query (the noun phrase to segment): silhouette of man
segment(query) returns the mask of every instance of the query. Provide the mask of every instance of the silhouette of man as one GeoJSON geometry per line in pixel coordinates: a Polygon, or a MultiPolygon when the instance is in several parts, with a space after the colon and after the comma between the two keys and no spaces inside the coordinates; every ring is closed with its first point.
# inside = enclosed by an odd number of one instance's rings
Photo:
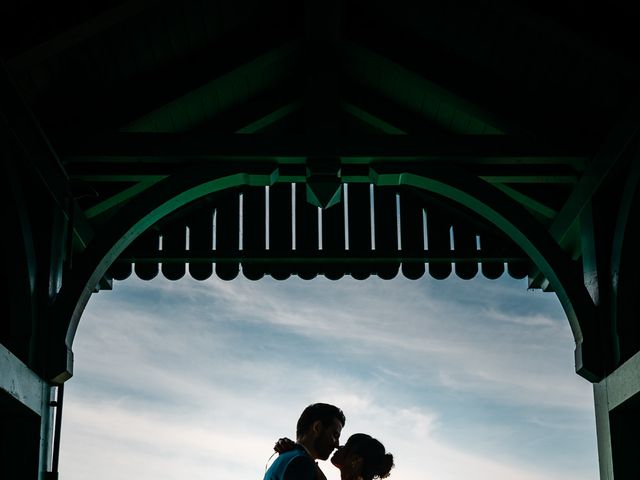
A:
{"type": "Polygon", "coordinates": [[[305,408],[297,422],[296,433],[297,441],[295,447],[291,450],[280,454],[265,474],[264,480],[316,480],[317,470],[316,459],[327,460],[332,451],[339,446],[340,434],[346,420],[344,414],[338,407],[323,403],[316,403],[305,408]]]}

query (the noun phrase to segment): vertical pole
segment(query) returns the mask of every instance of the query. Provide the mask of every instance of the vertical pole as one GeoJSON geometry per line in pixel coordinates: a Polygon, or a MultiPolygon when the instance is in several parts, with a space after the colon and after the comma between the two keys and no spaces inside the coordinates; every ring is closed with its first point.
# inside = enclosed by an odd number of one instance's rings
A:
{"type": "Polygon", "coordinates": [[[593,384],[596,423],[597,445],[599,464],[600,480],[613,480],[613,464],[609,415],[607,384],[606,379],[601,382],[593,384]]]}
{"type": "Polygon", "coordinates": [[[39,476],[40,480],[46,480],[51,469],[51,460],[53,433],[53,396],[54,390],[49,384],[43,383],[40,431],[39,471],[39,476]]]}

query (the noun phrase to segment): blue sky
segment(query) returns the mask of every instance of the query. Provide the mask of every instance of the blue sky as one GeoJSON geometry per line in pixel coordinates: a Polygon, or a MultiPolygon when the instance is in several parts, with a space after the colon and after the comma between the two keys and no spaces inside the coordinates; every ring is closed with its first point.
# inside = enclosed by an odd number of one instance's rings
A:
{"type": "MultiPolygon", "coordinates": [[[[349,278],[334,282],[321,277],[308,282],[295,278],[282,282],[271,279],[197,282],[190,279],[116,282],[113,291],[94,294],[85,312],[75,340],[75,375],[66,385],[60,470],[66,480],[261,479],[274,441],[282,435],[294,436],[296,418],[305,406],[318,400],[339,405],[348,416],[342,439],[355,432],[366,432],[380,439],[397,460],[390,479],[595,480],[598,476],[592,386],[573,372],[573,338],[559,303],[553,294],[526,290],[526,281],[481,279],[436,281],[426,276],[417,282],[405,279],[356,281],[349,278]]],[[[320,463],[330,480],[340,478],[335,467],[320,463]]]]}

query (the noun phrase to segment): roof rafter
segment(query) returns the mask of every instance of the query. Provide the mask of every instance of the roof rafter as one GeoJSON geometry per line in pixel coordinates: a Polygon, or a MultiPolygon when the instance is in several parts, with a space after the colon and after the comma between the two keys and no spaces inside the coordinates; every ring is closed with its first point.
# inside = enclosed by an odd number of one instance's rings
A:
{"type": "MultiPolygon", "coordinates": [[[[221,79],[243,86],[247,83],[244,78],[234,80],[229,76],[232,72],[240,70],[258,59],[268,59],[288,48],[293,48],[290,37],[280,23],[259,22],[246,25],[211,41],[207,44],[188,51],[173,60],[130,78],[122,78],[102,90],[74,84],[61,84],[56,87],[56,95],[45,100],[38,108],[50,116],[43,115],[43,123],[57,129],[104,131],[123,127],[183,97],[194,96],[194,92],[221,79]],[[264,37],[265,41],[257,43],[253,41],[256,35],[264,37]],[[227,47],[234,44],[232,49],[227,47]]],[[[255,88],[269,88],[281,75],[270,78],[263,75],[251,79],[264,85],[251,85],[255,88]]],[[[214,110],[218,101],[215,97],[212,101],[214,110]]],[[[134,55],[125,51],[122,55],[134,55]]]]}
{"type": "Polygon", "coordinates": [[[408,134],[446,134],[451,132],[444,129],[441,126],[393,99],[374,91],[367,87],[354,81],[344,81],[342,91],[344,101],[379,119],[408,134]]]}
{"type": "Polygon", "coordinates": [[[508,65],[501,64],[488,52],[484,52],[486,58],[463,58],[458,51],[418,36],[409,25],[418,23],[418,19],[408,19],[411,13],[402,11],[399,18],[384,16],[387,9],[379,8],[361,9],[349,26],[352,41],[381,57],[436,84],[446,85],[447,90],[491,115],[493,125],[505,131],[539,138],[566,129],[567,125],[574,123],[578,111],[582,124],[576,125],[585,131],[598,131],[603,113],[595,108],[587,109],[575,91],[575,85],[562,89],[560,84],[548,82],[542,71],[527,71],[526,81],[517,77],[518,83],[514,84],[515,70],[531,67],[531,61],[523,58],[518,66],[515,56],[508,65]],[[501,71],[492,70],[491,64],[503,65],[501,71]],[[403,20],[408,25],[402,29],[396,24],[403,20]],[[420,45],[420,55],[415,55],[415,45],[420,45]],[[536,86],[534,90],[527,91],[532,85],[536,86]],[[554,115],[548,114],[551,107],[554,115]],[[469,81],[469,76],[473,76],[473,81],[469,81]]]}
{"type": "Polygon", "coordinates": [[[375,90],[387,97],[396,99],[407,109],[412,110],[437,124],[443,129],[460,133],[481,133],[498,134],[502,133],[501,122],[488,112],[424,77],[385,57],[354,43],[348,43],[343,53],[343,67],[351,78],[370,89],[375,90]],[[396,89],[399,84],[404,85],[401,90],[396,89]]]}
{"type": "Polygon", "coordinates": [[[121,130],[143,132],[154,131],[177,132],[192,130],[218,115],[235,107],[237,103],[241,105],[249,99],[258,95],[265,89],[274,89],[286,74],[287,68],[300,53],[297,44],[286,44],[249,60],[233,70],[222,74],[210,81],[159,107],[128,124],[121,130]]]}

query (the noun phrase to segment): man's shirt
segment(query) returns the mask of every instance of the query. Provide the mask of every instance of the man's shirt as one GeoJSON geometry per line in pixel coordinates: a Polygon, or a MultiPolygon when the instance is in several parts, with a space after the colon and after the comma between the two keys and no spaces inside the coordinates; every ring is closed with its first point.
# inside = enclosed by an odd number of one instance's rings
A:
{"type": "Polygon", "coordinates": [[[264,476],[264,480],[315,480],[316,476],[316,465],[313,459],[302,446],[297,446],[293,450],[280,454],[267,471],[264,476]]]}

